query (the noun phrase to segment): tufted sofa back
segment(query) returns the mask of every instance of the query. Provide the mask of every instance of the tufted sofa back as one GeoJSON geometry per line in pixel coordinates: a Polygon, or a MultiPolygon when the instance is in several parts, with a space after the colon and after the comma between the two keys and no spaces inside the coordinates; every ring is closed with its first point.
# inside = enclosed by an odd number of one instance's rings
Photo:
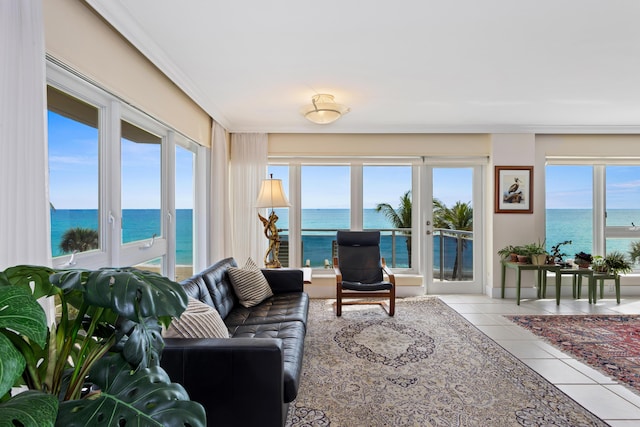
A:
{"type": "Polygon", "coordinates": [[[224,320],[238,301],[236,296],[227,271],[229,267],[238,267],[234,258],[227,258],[217,262],[209,267],[188,279],[181,282],[187,295],[199,300],[215,308],[224,320]]]}

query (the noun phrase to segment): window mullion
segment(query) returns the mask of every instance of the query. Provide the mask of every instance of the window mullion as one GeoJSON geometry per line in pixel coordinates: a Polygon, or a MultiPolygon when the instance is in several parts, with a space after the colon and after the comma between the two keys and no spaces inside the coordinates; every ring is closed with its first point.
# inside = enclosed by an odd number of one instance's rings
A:
{"type": "Polygon", "coordinates": [[[604,165],[594,165],[593,168],[593,253],[597,255],[605,255],[606,251],[605,243],[606,209],[606,193],[605,188],[606,174],[604,165]]]}
{"type": "Polygon", "coordinates": [[[350,202],[351,208],[350,210],[351,214],[351,230],[363,230],[363,167],[362,163],[352,163],[350,177],[351,175],[351,198],[350,202]]]}

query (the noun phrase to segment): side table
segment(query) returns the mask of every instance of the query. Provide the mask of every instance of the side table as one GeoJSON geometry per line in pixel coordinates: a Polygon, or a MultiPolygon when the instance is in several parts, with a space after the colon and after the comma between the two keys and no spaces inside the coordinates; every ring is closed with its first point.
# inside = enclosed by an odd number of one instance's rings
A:
{"type": "Polygon", "coordinates": [[[554,271],[556,278],[556,299],[557,305],[559,305],[560,297],[561,284],[559,272],[560,270],[560,266],[554,265],[543,265],[523,264],[512,262],[502,261],[501,292],[501,298],[504,298],[505,294],[506,270],[508,268],[516,270],[516,291],[517,305],[520,305],[521,285],[521,272],[529,270],[537,272],[537,294],[538,298],[544,297],[546,290],[546,271],[554,271]]]}

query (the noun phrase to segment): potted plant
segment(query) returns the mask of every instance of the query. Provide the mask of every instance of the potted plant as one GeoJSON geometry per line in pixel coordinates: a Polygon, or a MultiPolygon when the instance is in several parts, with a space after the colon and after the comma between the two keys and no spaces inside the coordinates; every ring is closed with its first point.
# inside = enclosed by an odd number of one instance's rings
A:
{"type": "Polygon", "coordinates": [[[640,240],[638,240],[631,242],[629,253],[630,259],[632,263],[640,262],[640,240]]]}
{"type": "Polygon", "coordinates": [[[596,272],[602,273],[606,273],[608,272],[608,268],[606,264],[604,256],[596,255],[592,257],[592,261],[591,265],[592,269],[596,272]]]}
{"type": "Polygon", "coordinates": [[[610,274],[617,276],[620,274],[630,273],[632,270],[632,266],[625,254],[619,251],[612,251],[604,257],[604,262],[606,266],[606,271],[610,274]]]}
{"type": "Polygon", "coordinates": [[[555,245],[551,247],[551,252],[552,262],[555,264],[566,265],[565,261],[564,261],[563,257],[567,255],[567,254],[561,251],[561,246],[573,244],[571,240],[565,240],[567,241],[560,242],[555,245]]]}
{"type": "Polygon", "coordinates": [[[536,265],[545,265],[548,253],[545,246],[544,242],[537,241],[537,243],[530,243],[525,245],[524,249],[527,254],[531,257],[531,262],[536,265]]]}
{"type": "Polygon", "coordinates": [[[168,325],[173,317],[179,316],[186,308],[188,298],[180,285],[158,274],[134,269],[60,270],[34,266],[15,266],[0,273],[0,353],[3,357],[0,378],[0,419],[11,425],[37,426],[134,425],[181,425],[204,426],[206,422],[203,406],[190,400],[181,385],[172,382],[158,364],[164,343],[160,333],[162,324],[168,325]],[[59,318],[48,328],[45,314],[36,299],[43,296],[56,296],[60,302],[61,312],[59,318]],[[28,391],[11,396],[11,388],[16,385],[26,387],[28,391]]]}
{"type": "Polygon", "coordinates": [[[593,259],[592,255],[582,251],[580,252],[575,254],[575,258],[574,261],[578,266],[580,268],[588,268],[593,260],[593,259]]]}
{"type": "Polygon", "coordinates": [[[518,252],[522,252],[521,247],[512,245],[508,245],[497,251],[497,253],[501,259],[507,261],[513,262],[517,262],[517,256],[518,252]]]}

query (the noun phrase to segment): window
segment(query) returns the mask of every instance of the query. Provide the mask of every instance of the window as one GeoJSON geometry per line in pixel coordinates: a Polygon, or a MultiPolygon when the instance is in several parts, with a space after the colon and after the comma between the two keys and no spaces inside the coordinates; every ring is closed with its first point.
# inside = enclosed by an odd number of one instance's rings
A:
{"type": "Polygon", "coordinates": [[[100,235],[99,190],[99,111],[96,107],[49,86],[47,90],[48,116],[49,186],[50,195],[51,247],[53,257],[98,250],[102,245],[100,235]]]}
{"type": "Polygon", "coordinates": [[[582,251],[596,255],[603,255],[617,250],[628,256],[634,246],[640,246],[640,211],[640,166],[612,164],[608,165],[550,165],[546,167],[547,247],[566,240],[571,240],[573,245],[565,246],[566,258],[573,258],[575,253],[582,251]]]}
{"type": "Polygon", "coordinates": [[[288,266],[308,266],[318,269],[332,269],[332,258],[336,255],[335,236],[338,229],[378,229],[382,231],[382,253],[388,264],[401,269],[412,267],[409,261],[412,245],[418,247],[419,242],[411,241],[412,219],[404,218],[406,227],[398,227],[382,212],[375,211],[378,204],[387,203],[396,211],[406,192],[411,193],[415,170],[411,164],[363,164],[359,161],[346,161],[342,159],[335,163],[312,163],[305,159],[305,164],[295,161],[285,164],[270,164],[268,171],[275,178],[282,179],[284,189],[293,207],[284,209],[276,209],[281,238],[280,261],[288,266]]]}
{"type": "Polygon", "coordinates": [[[54,267],[98,268],[108,266],[123,266],[134,265],[179,278],[193,268],[195,184],[196,144],[144,113],[133,108],[102,89],[52,64],[47,62],[48,131],[49,149],[52,254],[54,267]],[[71,230],[65,244],[61,245],[66,230],[71,230]],[[186,272],[174,266],[186,264],[186,272]]]}
{"type": "Polygon", "coordinates": [[[350,166],[326,166],[304,165],[301,170],[301,215],[302,257],[307,265],[307,259],[311,267],[318,268],[329,268],[332,264],[333,250],[335,237],[337,229],[349,229],[351,223],[350,166]]]}
{"type": "Polygon", "coordinates": [[[162,229],[161,224],[161,148],[162,142],[161,138],[124,120],[121,123],[121,176],[122,235],[121,240],[123,244],[135,241],[150,239],[161,236],[162,229]]]}
{"type": "Polygon", "coordinates": [[[570,240],[572,244],[563,246],[563,251],[567,254],[565,259],[574,259],[574,254],[583,251],[587,253],[593,253],[593,167],[585,165],[551,165],[546,167],[546,182],[545,186],[546,202],[546,242],[547,250],[559,243],[570,240]]]}
{"type": "Polygon", "coordinates": [[[194,257],[194,207],[195,203],[194,180],[194,167],[195,153],[177,144],[175,150],[175,181],[176,243],[175,247],[176,271],[176,280],[181,281],[193,275],[194,257]]]}
{"type": "Polygon", "coordinates": [[[411,261],[412,197],[412,167],[407,165],[389,166],[370,166],[364,165],[363,170],[362,190],[363,196],[363,229],[375,229],[381,231],[381,252],[389,266],[407,268],[411,266],[411,261]],[[380,211],[376,208],[380,206],[380,211]]]}

